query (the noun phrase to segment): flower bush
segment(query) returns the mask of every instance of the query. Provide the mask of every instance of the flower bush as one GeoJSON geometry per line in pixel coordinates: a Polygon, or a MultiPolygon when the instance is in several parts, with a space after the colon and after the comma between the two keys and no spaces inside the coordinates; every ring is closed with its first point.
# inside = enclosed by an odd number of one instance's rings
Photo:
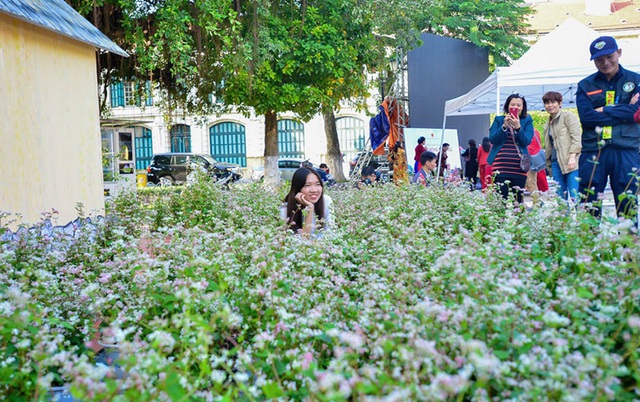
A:
{"type": "Polygon", "coordinates": [[[583,211],[570,211],[551,197],[525,211],[506,206],[497,195],[469,192],[465,186],[429,187],[387,185],[363,190],[329,189],[335,208],[335,227],[320,240],[310,240],[288,233],[278,211],[286,189],[270,190],[254,184],[223,189],[205,182],[179,189],[148,189],[121,195],[108,205],[107,218],[72,238],[45,236],[37,226],[0,245],[0,394],[6,398],[48,400],[50,387],[63,384],[80,400],[138,401],[143,400],[423,400],[636,400],[640,398],[640,249],[637,235],[629,234],[624,222],[597,221],[583,211]],[[119,379],[111,365],[96,364],[95,339],[119,345],[116,363],[125,374],[119,379]]]}

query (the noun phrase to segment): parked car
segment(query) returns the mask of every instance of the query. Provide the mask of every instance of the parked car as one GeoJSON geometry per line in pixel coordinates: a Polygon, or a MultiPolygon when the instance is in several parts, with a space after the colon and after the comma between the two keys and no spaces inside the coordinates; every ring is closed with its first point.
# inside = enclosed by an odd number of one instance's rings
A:
{"type": "MultiPolygon", "coordinates": [[[[305,159],[295,158],[281,158],[278,162],[278,170],[279,170],[281,179],[286,180],[291,180],[295,171],[300,167],[302,163],[306,161],[305,159]]],[[[264,177],[264,166],[259,166],[254,168],[253,167],[251,178],[255,181],[261,181],[264,177]]]]}
{"type": "Polygon", "coordinates": [[[242,176],[239,164],[220,162],[216,161],[212,156],[207,154],[187,153],[164,153],[154,155],[152,159],[151,163],[147,169],[147,181],[148,185],[163,185],[182,184],[187,182],[187,176],[190,171],[192,163],[202,168],[218,180],[227,179],[231,181],[239,180],[242,176]]]}

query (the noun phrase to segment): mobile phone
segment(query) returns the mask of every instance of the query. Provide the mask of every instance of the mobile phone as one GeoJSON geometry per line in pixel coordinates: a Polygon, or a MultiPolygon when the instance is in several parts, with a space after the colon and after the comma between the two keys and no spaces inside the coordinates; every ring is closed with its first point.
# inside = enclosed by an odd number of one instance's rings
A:
{"type": "Polygon", "coordinates": [[[518,108],[512,107],[513,108],[509,108],[509,112],[513,117],[517,119],[519,116],[519,112],[518,108]]]}

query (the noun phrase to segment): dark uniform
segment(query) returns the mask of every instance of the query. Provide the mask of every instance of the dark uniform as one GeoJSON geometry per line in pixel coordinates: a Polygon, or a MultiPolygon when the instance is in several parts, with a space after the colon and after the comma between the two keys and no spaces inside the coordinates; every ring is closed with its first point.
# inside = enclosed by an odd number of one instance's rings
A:
{"type": "Polygon", "coordinates": [[[599,193],[603,193],[609,177],[618,213],[625,214],[632,212],[631,207],[636,205],[635,196],[637,189],[637,170],[640,166],[640,126],[632,120],[640,104],[629,104],[632,96],[640,90],[640,74],[626,70],[619,66],[619,71],[609,82],[602,72],[597,72],[580,81],[576,96],[576,103],[583,130],[582,139],[582,153],[579,161],[580,191],[586,198],[587,202],[595,201],[599,193]],[[632,197],[618,197],[626,192],[632,197]],[[593,109],[604,107],[603,112],[598,112],[593,109]]]}

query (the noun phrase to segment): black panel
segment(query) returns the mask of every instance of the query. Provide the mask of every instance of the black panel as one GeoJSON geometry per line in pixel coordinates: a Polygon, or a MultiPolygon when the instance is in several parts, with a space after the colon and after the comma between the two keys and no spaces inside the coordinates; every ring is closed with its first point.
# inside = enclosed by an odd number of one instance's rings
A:
{"type": "MultiPolygon", "coordinates": [[[[421,38],[423,42],[422,46],[413,50],[408,53],[408,84],[410,123],[411,127],[418,128],[442,128],[445,101],[462,95],[483,81],[489,76],[488,65],[488,51],[465,41],[428,34],[422,34],[421,38]]],[[[447,128],[458,129],[459,145],[466,148],[469,139],[474,138],[480,144],[483,137],[488,135],[490,120],[488,115],[447,117],[447,128]]]]}

